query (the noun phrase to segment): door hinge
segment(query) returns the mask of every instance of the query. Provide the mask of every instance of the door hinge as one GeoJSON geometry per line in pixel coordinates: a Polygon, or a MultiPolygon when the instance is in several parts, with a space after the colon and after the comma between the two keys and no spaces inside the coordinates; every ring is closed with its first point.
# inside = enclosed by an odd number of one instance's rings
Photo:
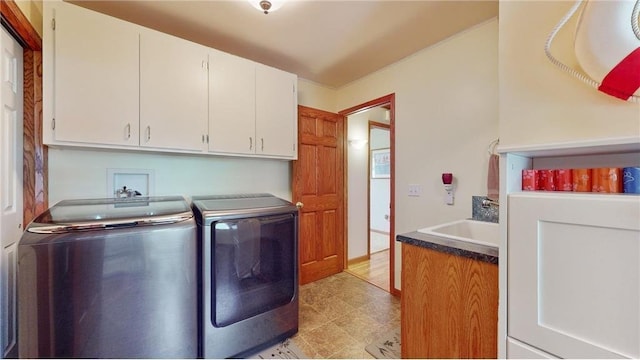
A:
{"type": "Polygon", "coordinates": [[[52,130],[55,130],[55,118],[53,118],[52,121],[52,130]]]}
{"type": "Polygon", "coordinates": [[[206,61],[202,61],[202,68],[205,70],[209,70],[209,65],[208,61],[204,60],[206,61]]]}
{"type": "Polygon", "coordinates": [[[295,153],[296,149],[296,145],[294,142],[293,146],[293,150],[295,153]]]}
{"type": "Polygon", "coordinates": [[[51,21],[51,25],[53,31],[54,30],[56,29],[56,22],[54,17],[51,21]]]}

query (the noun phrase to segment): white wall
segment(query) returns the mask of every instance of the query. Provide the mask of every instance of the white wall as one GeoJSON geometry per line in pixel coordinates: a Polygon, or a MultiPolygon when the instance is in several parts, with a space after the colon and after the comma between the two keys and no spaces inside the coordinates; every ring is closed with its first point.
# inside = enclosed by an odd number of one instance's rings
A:
{"type": "MultiPolygon", "coordinates": [[[[545,56],[543,46],[551,30],[574,3],[566,1],[500,1],[499,57],[500,69],[499,77],[500,87],[500,145],[517,145],[551,143],[578,140],[636,136],[640,136],[640,105],[620,100],[595,90],[555,67],[545,56]]],[[[568,65],[578,66],[573,51],[573,34],[575,24],[575,20],[565,26],[554,43],[552,53],[568,65]]]]}
{"type": "MultiPolygon", "coordinates": [[[[367,193],[368,171],[368,145],[361,148],[356,148],[352,146],[348,146],[347,151],[348,161],[348,169],[347,173],[348,179],[347,201],[348,223],[348,242],[347,251],[349,260],[367,255],[368,226],[367,225],[367,193]]],[[[349,116],[347,120],[347,140],[361,139],[364,140],[368,139],[368,112],[358,114],[349,116]]]]}
{"type": "Polygon", "coordinates": [[[64,199],[70,199],[104,197],[111,197],[113,193],[107,193],[107,168],[124,169],[150,169],[154,171],[155,179],[155,195],[182,195],[186,196],[223,194],[268,192],[288,200],[291,200],[291,170],[290,161],[173,154],[164,154],[133,152],[49,148],[49,200],[50,206],[64,199]]]}
{"type": "MultiPolygon", "coordinates": [[[[486,193],[486,183],[488,160],[487,146],[498,136],[498,20],[493,19],[415,54],[338,90],[338,109],[345,109],[391,93],[395,93],[396,197],[396,233],[410,232],[426,226],[471,216],[471,196],[486,193]],[[445,205],[441,176],[442,172],[452,172],[456,179],[456,200],[453,206],[445,205]],[[407,197],[408,184],[421,184],[423,189],[421,197],[407,197]]],[[[400,288],[400,248],[396,242],[396,258],[395,281],[396,287],[400,288]]]]}
{"type": "Polygon", "coordinates": [[[298,79],[298,104],[305,106],[330,112],[337,112],[336,105],[336,90],[315,83],[304,79],[298,79]]]}
{"type": "Polygon", "coordinates": [[[16,5],[18,6],[23,14],[29,21],[39,35],[42,36],[43,32],[43,18],[42,20],[43,7],[42,0],[15,0],[16,5]]]}

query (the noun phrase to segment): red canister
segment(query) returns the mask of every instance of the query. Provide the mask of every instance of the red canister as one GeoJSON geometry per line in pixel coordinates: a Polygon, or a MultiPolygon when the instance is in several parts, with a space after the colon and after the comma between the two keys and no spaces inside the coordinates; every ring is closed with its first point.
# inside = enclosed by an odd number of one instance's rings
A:
{"type": "Polygon", "coordinates": [[[618,193],[622,192],[622,173],[620,168],[597,168],[592,170],[592,191],[595,192],[614,193],[618,193]]]}
{"type": "Polygon", "coordinates": [[[542,190],[548,191],[552,191],[556,190],[555,183],[555,171],[553,170],[539,170],[540,174],[540,181],[542,186],[542,190]]]}
{"type": "Polygon", "coordinates": [[[591,169],[585,168],[583,169],[572,169],[572,173],[573,191],[578,192],[590,192],[592,189],[592,173],[591,169]]]}
{"type": "Polygon", "coordinates": [[[555,191],[573,191],[573,182],[572,173],[571,169],[557,169],[554,174],[555,178],[555,191]]]}
{"type": "Polygon", "coordinates": [[[538,170],[526,169],[522,171],[522,190],[526,191],[530,191],[541,190],[540,174],[538,170]]]}

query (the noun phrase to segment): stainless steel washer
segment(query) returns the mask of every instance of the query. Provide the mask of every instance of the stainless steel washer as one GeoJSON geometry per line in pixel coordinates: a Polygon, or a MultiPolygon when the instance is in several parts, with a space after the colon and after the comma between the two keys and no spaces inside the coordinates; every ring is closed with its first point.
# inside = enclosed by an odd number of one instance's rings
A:
{"type": "Polygon", "coordinates": [[[189,204],[181,197],[146,197],[144,198],[72,200],[60,202],[38,217],[29,225],[18,245],[19,358],[59,357],[64,358],[194,358],[198,356],[198,267],[196,225],[189,204]]]}

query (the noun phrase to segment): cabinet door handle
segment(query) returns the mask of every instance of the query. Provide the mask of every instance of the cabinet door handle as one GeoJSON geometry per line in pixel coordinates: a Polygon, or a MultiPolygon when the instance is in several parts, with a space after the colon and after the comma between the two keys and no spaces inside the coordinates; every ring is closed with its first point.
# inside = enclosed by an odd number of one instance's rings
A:
{"type": "Polygon", "coordinates": [[[253,150],[253,142],[252,137],[249,137],[250,143],[250,145],[249,150],[253,150]]]}
{"type": "Polygon", "coordinates": [[[147,142],[150,141],[151,135],[151,130],[150,126],[147,126],[147,142]]]}
{"type": "Polygon", "coordinates": [[[265,139],[261,138],[261,151],[264,151],[264,140],[265,139]]]}
{"type": "Polygon", "coordinates": [[[127,136],[126,134],[126,138],[128,141],[131,137],[131,126],[129,122],[126,126],[127,136]]]}

